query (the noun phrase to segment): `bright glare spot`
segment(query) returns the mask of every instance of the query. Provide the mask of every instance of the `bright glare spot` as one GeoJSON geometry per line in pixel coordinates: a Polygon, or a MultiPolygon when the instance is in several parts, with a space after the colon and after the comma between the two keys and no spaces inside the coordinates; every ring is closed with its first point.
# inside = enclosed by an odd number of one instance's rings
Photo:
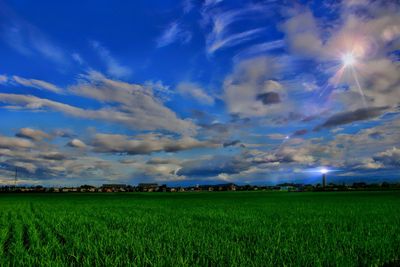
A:
{"type": "Polygon", "coordinates": [[[324,168],[319,171],[323,174],[324,174],[328,173],[328,170],[324,168]]]}
{"type": "Polygon", "coordinates": [[[286,136],[285,138],[286,140],[290,139],[290,136],[286,136]]]}
{"type": "Polygon", "coordinates": [[[348,53],[344,55],[343,54],[342,59],[343,65],[346,67],[354,65],[355,61],[355,59],[352,53],[348,53]]]}

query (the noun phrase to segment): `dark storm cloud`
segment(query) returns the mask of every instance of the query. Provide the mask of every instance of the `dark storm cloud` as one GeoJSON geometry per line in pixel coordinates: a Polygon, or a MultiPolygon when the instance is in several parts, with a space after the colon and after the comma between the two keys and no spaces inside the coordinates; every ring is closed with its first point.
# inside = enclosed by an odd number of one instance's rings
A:
{"type": "Polygon", "coordinates": [[[163,151],[168,152],[174,152],[196,148],[207,147],[213,147],[215,145],[207,141],[200,141],[194,138],[188,137],[183,137],[179,139],[175,139],[155,134],[149,134],[132,137],[124,135],[110,134],[97,134],[91,144],[93,147],[95,152],[106,153],[121,153],[134,155],[141,154],[150,154],[154,152],[159,152],[163,151]]]}
{"type": "Polygon", "coordinates": [[[235,146],[236,145],[240,143],[240,140],[232,140],[234,141],[230,141],[223,143],[223,147],[235,146]]]}
{"type": "Polygon", "coordinates": [[[40,159],[41,158],[48,160],[60,161],[64,160],[68,158],[67,156],[61,153],[57,152],[51,152],[47,153],[44,153],[40,155],[40,159]]]}
{"type": "Polygon", "coordinates": [[[386,107],[372,107],[370,108],[361,108],[353,111],[338,113],[334,115],[329,118],[322,124],[313,129],[317,131],[323,128],[329,128],[341,125],[352,123],[352,122],[366,120],[378,117],[379,116],[388,108],[386,107]]]}
{"type": "Polygon", "coordinates": [[[267,93],[258,94],[256,98],[258,100],[263,101],[261,102],[265,105],[277,104],[281,102],[281,99],[279,94],[275,92],[265,92],[267,93]]]}
{"type": "Polygon", "coordinates": [[[302,130],[298,130],[293,133],[293,136],[300,136],[304,135],[308,133],[308,130],[306,129],[300,129],[302,130]]]}
{"type": "Polygon", "coordinates": [[[242,117],[238,114],[230,114],[231,119],[230,120],[231,123],[249,123],[251,122],[251,118],[246,117],[242,117]]]}
{"type": "Polygon", "coordinates": [[[375,132],[368,134],[369,137],[376,140],[380,140],[384,139],[384,134],[380,132],[375,132]]]}
{"type": "Polygon", "coordinates": [[[182,168],[177,171],[177,175],[182,176],[180,175],[199,177],[207,177],[216,176],[223,173],[228,174],[236,174],[249,169],[252,165],[251,162],[246,161],[239,157],[215,156],[210,159],[188,161],[183,164],[182,168]]]}
{"type": "Polygon", "coordinates": [[[199,125],[206,130],[207,130],[219,133],[228,133],[231,128],[231,125],[227,124],[219,123],[213,123],[211,124],[207,124],[199,125]]]}
{"type": "Polygon", "coordinates": [[[179,162],[180,161],[176,159],[160,158],[152,158],[146,162],[146,164],[151,165],[155,165],[172,164],[178,164],[179,162]]]}
{"type": "Polygon", "coordinates": [[[400,166],[400,149],[393,147],[393,148],[386,151],[380,153],[376,155],[373,159],[376,161],[384,163],[386,165],[392,166],[396,166],[396,167],[400,166]]]}

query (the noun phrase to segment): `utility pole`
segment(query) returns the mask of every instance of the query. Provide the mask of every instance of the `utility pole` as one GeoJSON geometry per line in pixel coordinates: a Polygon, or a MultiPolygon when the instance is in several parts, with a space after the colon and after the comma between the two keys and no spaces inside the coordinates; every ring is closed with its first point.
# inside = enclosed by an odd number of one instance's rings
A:
{"type": "Polygon", "coordinates": [[[18,170],[16,166],[15,168],[15,172],[14,183],[14,187],[18,186],[17,185],[17,174],[18,176],[17,170],[18,170]]]}

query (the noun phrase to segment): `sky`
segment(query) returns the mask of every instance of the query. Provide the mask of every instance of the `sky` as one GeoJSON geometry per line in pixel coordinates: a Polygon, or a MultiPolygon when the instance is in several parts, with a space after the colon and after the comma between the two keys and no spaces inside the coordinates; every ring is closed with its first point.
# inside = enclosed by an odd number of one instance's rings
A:
{"type": "Polygon", "coordinates": [[[226,0],[82,1],[40,1],[0,0],[0,184],[12,184],[17,167],[19,184],[64,186],[85,184],[157,182],[172,185],[186,185],[231,182],[239,184],[320,183],[322,168],[328,169],[328,183],[400,181],[400,5],[398,1],[347,0],[343,1],[230,1],[226,0]]]}

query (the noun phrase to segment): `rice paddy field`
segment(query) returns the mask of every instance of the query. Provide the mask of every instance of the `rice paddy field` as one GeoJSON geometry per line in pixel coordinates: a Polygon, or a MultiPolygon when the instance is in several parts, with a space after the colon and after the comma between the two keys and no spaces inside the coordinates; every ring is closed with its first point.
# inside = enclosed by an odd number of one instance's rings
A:
{"type": "Polygon", "coordinates": [[[400,262],[400,192],[358,192],[294,193],[266,192],[205,192],[201,193],[151,193],[17,194],[0,194],[0,266],[386,266],[398,266],[400,262]]]}

